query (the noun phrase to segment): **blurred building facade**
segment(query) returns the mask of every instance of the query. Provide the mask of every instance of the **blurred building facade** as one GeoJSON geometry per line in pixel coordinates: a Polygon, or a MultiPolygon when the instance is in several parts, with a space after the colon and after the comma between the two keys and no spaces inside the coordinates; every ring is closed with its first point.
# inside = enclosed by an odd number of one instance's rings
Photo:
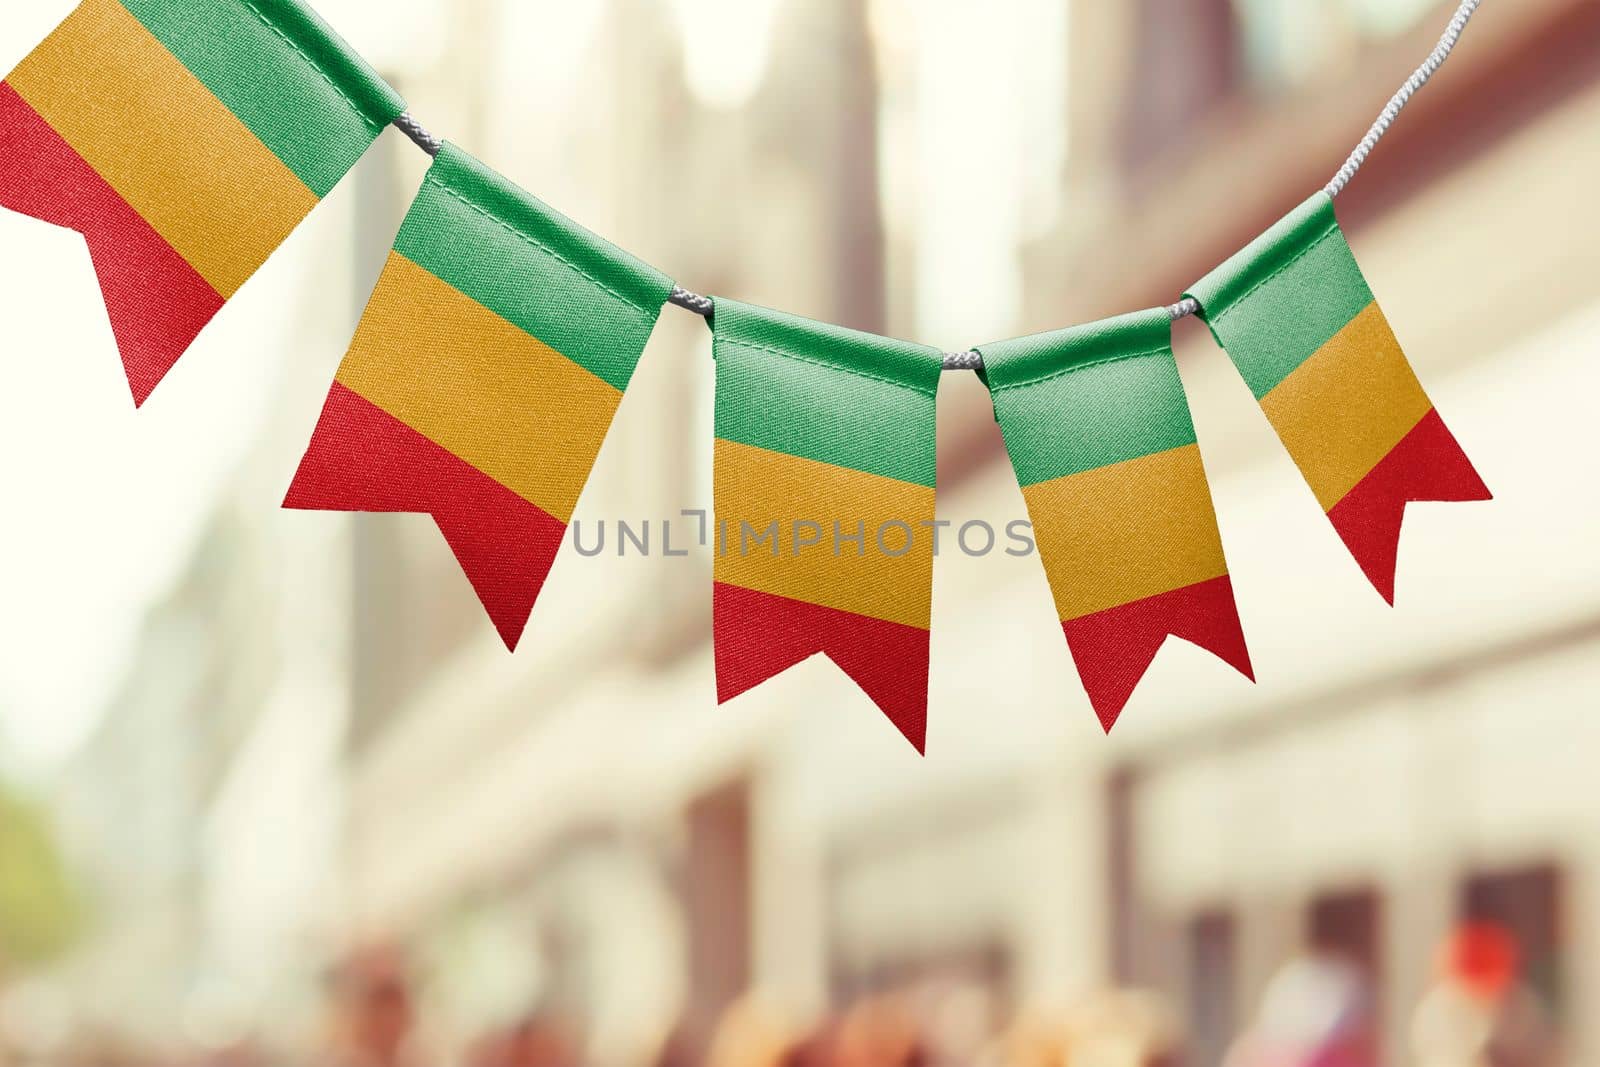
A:
{"type": "MultiPolygon", "coordinates": [[[[1077,687],[1036,560],[945,553],[936,574],[930,757],[919,760],[832,665],[815,659],[726,707],[716,706],[709,635],[709,554],[694,542],[710,495],[711,368],[703,323],[665,315],[577,512],[584,543],[609,526],[607,551],[560,560],[516,656],[503,653],[437,533],[425,518],[300,516],[253,535],[239,508],[225,509],[170,601],[152,613],[135,667],[97,734],[61,776],[58,810],[100,900],[89,941],[61,973],[116,1025],[148,1028],[188,1011],[202,1031],[285,1004],[308,1040],[320,980],[345,952],[377,942],[403,945],[427,993],[423,1037],[446,1048],[543,1003],[580,1021],[596,1062],[647,1063],[670,1047],[704,1051],[729,1006],[753,991],[801,1021],[864,993],[935,981],[980,990],[994,1016],[1057,1012],[1109,986],[1151,988],[1175,1006],[1193,1064],[1217,1063],[1287,958],[1324,947],[1360,967],[1379,1005],[1386,1063],[1405,1062],[1409,1018],[1433,980],[1433,951],[1462,916],[1497,921],[1520,937],[1531,982],[1558,1015],[1573,1064],[1599,1057],[1600,832],[1585,802],[1600,667],[1600,572],[1585,566],[1600,514],[1553,456],[1578,455],[1600,326],[1600,242],[1589,204],[1600,116],[1600,11],[1584,0],[1487,5],[1468,43],[1339,203],[1359,256],[1429,389],[1501,498],[1497,506],[1412,510],[1396,613],[1366,590],[1203,325],[1182,323],[1176,339],[1262,684],[1255,690],[1191,648],[1168,647],[1112,739],[1102,738],[1077,687]],[[621,553],[619,519],[693,547],[686,559],[621,553]]],[[[715,109],[690,93],[675,12],[652,0],[597,4],[565,107],[538,108],[537,75],[499,54],[506,4],[460,3],[437,63],[405,85],[420,111],[559,208],[702,289],[953,348],[985,337],[930,337],[927,293],[961,288],[963,265],[931,257],[889,199],[909,191],[898,138],[939,92],[895,56],[905,5],[835,0],[780,5],[761,88],[738,110],[715,109]]],[[[1165,302],[1322,183],[1438,32],[1439,4],[1079,0],[1064,7],[1058,108],[1066,151],[1038,179],[1062,207],[1048,226],[1018,232],[1012,309],[975,327],[1016,334],[1165,302]]],[[[981,384],[952,375],[940,397],[940,519],[1003,525],[1024,513],[981,384]]],[[[392,136],[356,176],[364,205],[347,228],[348,315],[357,310],[421,167],[392,136]]],[[[309,427],[317,368],[298,370],[233,495],[271,498],[309,427]]]]}
{"type": "MultiPolygon", "coordinates": [[[[1413,508],[1402,558],[1416,593],[1401,592],[1404,630],[1387,628],[1357,601],[1323,597],[1305,569],[1335,563],[1326,531],[1295,521],[1293,547],[1263,536],[1298,490],[1292,475],[1259,467],[1276,453],[1203,330],[1188,322],[1176,335],[1223,518],[1248,515],[1256,535],[1228,538],[1236,571],[1277,555],[1269,613],[1317,651],[1285,655],[1300,677],[1262,675],[1263,690],[1247,700],[1193,693],[1179,699],[1204,715],[1169,731],[1133,729],[1106,769],[1108,974],[1121,982],[1160,988],[1185,1007],[1192,1062],[1214,1062],[1251,1018],[1284,961],[1309,951],[1338,954],[1360,970],[1377,1007],[1385,1062],[1412,1062],[1410,1020],[1437,975],[1439,947],[1462,920],[1493,922],[1511,931],[1524,951],[1525,978],[1558,1021],[1570,1063],[1596,1056],[1594,832],[1567,799],[1581,791],[1572,754],[1588,746],[1597,629],[1592,587],[1537,575],[1582,566],[1565,534],[1532,534],[1535,523],[1593,528],[1588,506],[1552,504],[1561,491],[1508,470],[1497,487],[1502,515],[1482,514],[1467,544],[1421,549],[1434,518],[1413,508]],[[1512,546],[1532,537],[1544,558],[1533,564],[1512,546]],[[1503,514],[1524,508],[1534,524],[1503,514]]],[[[1441,5],[1326,5],[1312,33],[1295,4],[1077,5],[1086,27],[1073,69],[1100,73],[1080,94],[1065,199],[1097,210],[1028,250],[1032,324],[1096,317],[1176,291],[1316,188],[1369,121],[1371,87],[1396,81],[1435,36],[1441,5]],[[1097,42],[1132,40],[1116,66],[1097,42]],[[1180,32],[1142,33],[1153,19],[1180,32]],[[1096,106],[1121,92],[1126,110],[1096,106]]],[[[1567,230],[1580,179],[1563,160],[1600,119],[1600,11],[1579,2],[1485,11],[1476,37],[1339,202],[1363,266],[1441,408],[1487,428],[1485,446],[1506,461],[1562,446],[1544,423],[1511,430],[1501,405],[1518,390],[1504,376],[1528,373],[1529,397],[1556,387],[1595,346],[1594,268],[1567,230]]],[[[1240,595],[1248,619],[1253,583],[1246,577],[1240,595]]]]}

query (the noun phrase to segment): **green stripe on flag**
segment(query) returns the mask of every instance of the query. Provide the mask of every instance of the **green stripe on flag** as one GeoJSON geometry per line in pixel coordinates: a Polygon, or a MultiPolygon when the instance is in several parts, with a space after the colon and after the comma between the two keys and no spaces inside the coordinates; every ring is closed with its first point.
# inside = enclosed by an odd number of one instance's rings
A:
{"type": "Polygon", "coordinates": [[[121,0],[126,9],[143,25],[319,197],[326,196],[358,160],[383,128],[406,108],[403,101],[337,34],[297,0],[121,0]]]}
{"type": "Polygon", "coordinates": [[[1165,309],[1154,309],[1100,322],[980,347],[995,408],[1020,485],[1024,487],[1196,443],[1196,435],[1171,346],[1171,318],[1165,309]]]}
{"type": "Polygon", "coordinates": [[[1332,201],[1325,192],[1319,192],[1191,288],[1189,295],[1198,300],[1215,337],[1227,349],[1256,398],[1265,396],[1368,306],[1374,300],[1337,221],[1332,201]]]}
{"type": "Polygon", "coordinates": [[[447,144],[436,160],[396,239],[396,251],[620,390],[625,389],[673,284],[669,278],[557,213],[456,147],[447,144]]]}
{"type": "Polygon", "coordinates": [[[928,487],[936,485],[936,395],[943,359],[937,349],[853,331],[719,298],[713,322],[717,371],[715,432],[723,439],[928,487]]]}

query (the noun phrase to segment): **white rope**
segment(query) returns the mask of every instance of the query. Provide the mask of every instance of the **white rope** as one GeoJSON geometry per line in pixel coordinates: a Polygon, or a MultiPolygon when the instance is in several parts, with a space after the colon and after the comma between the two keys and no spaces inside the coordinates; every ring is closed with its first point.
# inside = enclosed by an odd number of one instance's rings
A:
{"type": "Polygon", "coordinates": [[[442,149],[443,143],[441,139],[432,134],[408,112],[404,112],[392,123],[428,155],[436,157],[442,149]]]}
{"type": "Polygon", "coordinates": [[[675,286],[667,299],[669,303],[707,318],[712,315],[714,308],[714,301],[709,297],[692,292],[679,286],[675,286]]]}
{"type": "Polygon", "coordinates": [[[1434,50],[1392,98],[1359,144],[1325,189],[1330,198],[1336,198],[1350,182],[1415,93],[1422,88],[1445,63],[1482,0],[1462,0],[1434,50]]]}
{"type": "MultiPolygon", "coordinates": [[[[1462,0],[1433,51],[1393,97],[1325,190],[1329,198],[1336,198],[1347,186],[1416,92],[1426,84],[1447,60],[1482,0],[1462,0]]],[[[429,155],[437,156],[443,143],[407,112],[393,123],[429,155]]],[[[709,319],[715,307],[712,298],[675,286],[668,302],[709,319]]],[[[945,354],[943,365],[945,370],[982,370],[982,356],[976,351],[945,354]]],[[[1175,321],[1197,314],[1201,308],[1194,298],[1186,298],[1166,308],[1169,316],[1175,321]]]]}

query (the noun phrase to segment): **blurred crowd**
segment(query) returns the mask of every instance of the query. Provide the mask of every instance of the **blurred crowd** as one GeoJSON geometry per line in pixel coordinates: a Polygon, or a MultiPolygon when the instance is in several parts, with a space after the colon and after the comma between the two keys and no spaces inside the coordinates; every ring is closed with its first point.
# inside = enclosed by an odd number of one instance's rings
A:
{"type": "MultiPolygon", "coordinates": [[[[969,984],[937,980],[862,996],[818,1021],[803,1025],[754,994],[734,1002],[704,1034],[685,1027],[664,1037],[653,1067],[1382,1067],[1380,1010],[1369,981],[1357,966],[1332,954],[1310,951],[1284,963],[1266,989],[1248,1023],[1220,1065],[1204,1063],[1186,1046],[1182,1025],[1159,996],[1117,989],[1089,995],[1065,1010],[1002,1019],[988,990],[969,984]]],[[[330,976],[326,992],[326,1029],[314,1062],[334,1067],[589,1067],[578,1026],[554,1013],[538,1011],[468,1041],[453,1055],[431,1048],[419,1022],[421,997],[402,956],[392,950],[360,953],[330,976]]],[[[1556,1018],[1522,977],[1518,947],[1507,931],[1489,924],[1463,924],[1440,949],[1435,983],[1410,1016],[1403,1062],[1418,1067],[1558,1067],[1561,1061],[1556,1018]]],[[[208,1052],[145,1057],[110,1042],[88,1042],[44,1058],[0,1053],[0,1067],[268,1067],[301,1062],[247,1038],[208,1052]]]]}

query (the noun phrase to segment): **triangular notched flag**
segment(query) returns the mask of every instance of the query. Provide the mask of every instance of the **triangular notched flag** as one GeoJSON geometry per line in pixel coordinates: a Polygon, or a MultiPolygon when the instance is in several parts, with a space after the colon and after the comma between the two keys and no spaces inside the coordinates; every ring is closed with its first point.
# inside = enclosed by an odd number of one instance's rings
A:
{"type": "Polygon", "coordinates": [[[825,654],[860,686],[919,752],[925,751],[936,472],[936,395],[941,369],[940,351],[718,299],[713,320],[716,373],[714,500],[718,533],[714,577],[714,637],[719,699],[726,702],[815,654],[825,654]]]}
{"type": "Polygon", "coordinates": [[[508,647],[515,648],[560,545],[581,491],[673,284],[668,278],[560,215],[448,143],[438,156],[404,222],[284,504],[295,509],[428,513],[434,517],[508,647]]]}
{"type": "Polygon", "coordinates": [[[1210,651],[1248,677],[1253,674],[1194,427],[1171,345],[1171,320],[1164,308],[981,347],[987,381],[1007,449],[1020,482],[1061,624],[1082,681],[1103,728],[1110,731],[1169,634],[1210,651]]]}
{"type": "Polygon", "coordinates": [[[0,206],[78,231],[86,238],[135,403],[142,404],[207,323],[357,161],[381,131],[405,109],[402,99],[300,0],[86,0],[0,84],[0,206]]]}
{"type": "Polygon", "coordinates": [[[1393,604],[1399,539],[1406,504],[1413,501],[1479,501],[1492,495],[1429,400],[1364,278],[1336,218],[1332,198],[1319,192],[1199,283],[1191,291],[1215,337],[1230,355],[1346,546],[1381,595],[1393,604]]]}

